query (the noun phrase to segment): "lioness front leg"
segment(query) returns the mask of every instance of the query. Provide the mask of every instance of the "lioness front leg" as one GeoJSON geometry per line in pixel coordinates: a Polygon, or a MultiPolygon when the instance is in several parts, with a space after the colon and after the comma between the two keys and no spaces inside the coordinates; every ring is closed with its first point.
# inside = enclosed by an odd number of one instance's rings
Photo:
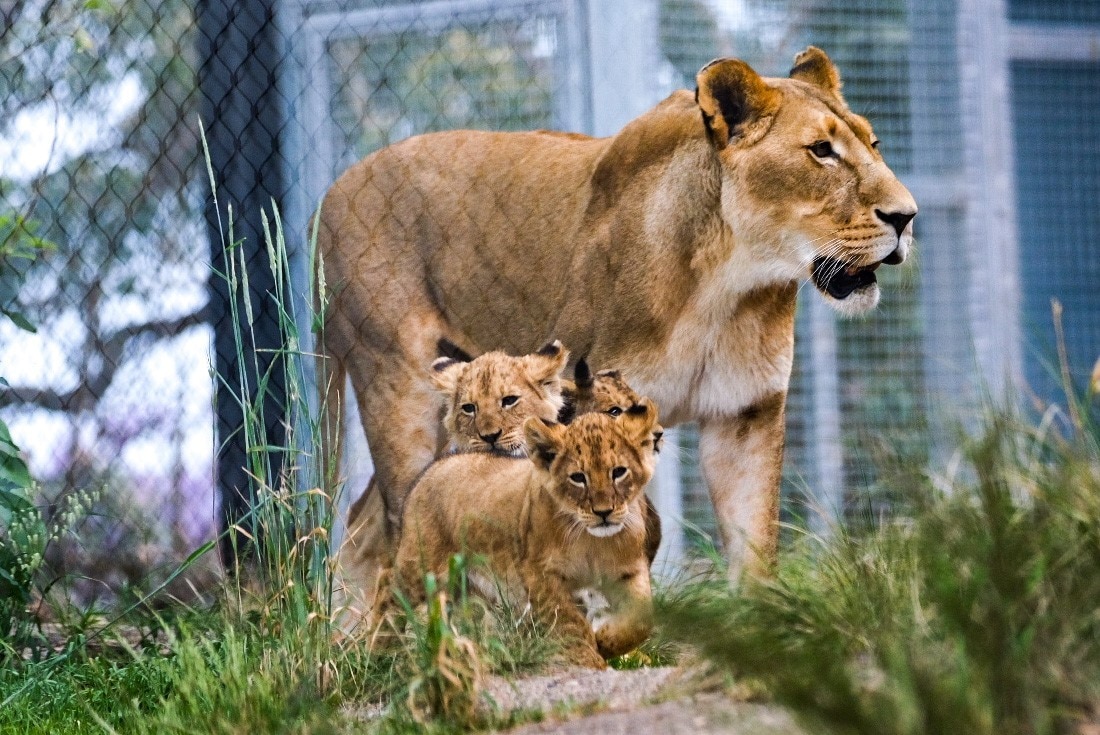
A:
{"type": "Polygon", "coordinates": [[[588,622],[578,609],[563,578],[559,574],[529,565],[522,572],[523,581],[529,596],[533,614],[537,619],[553,628],[565,642],[565,653],[570,663],[591,668],[601,669],[606,668],[606,662],[597,649],[596,638],[588,622]]]}
{"type": "Polygon", "coordinates": [[[618,582],[605,586],[605,592],[611,604],[610,614],[601,617],[594,627],[594,633],[599,653],[606,658],[622,655],[636,648],[648,638],[653,626],[652,596],[651,583],[648,566],[643,564],[627,573],[618,582]]]}
{"type": "Polygon", "coordinates": [[[750,406],[735,417],[705,421],[700,428],[700,455],[703,474],[715,509],[721,535],[729,562],[729,579],[736,585],[744,570],[759,577],[770,574],[775,563],[778,541],[779,498],[784,444],[784,419],[785,393],[778,392],[750,406]]]}

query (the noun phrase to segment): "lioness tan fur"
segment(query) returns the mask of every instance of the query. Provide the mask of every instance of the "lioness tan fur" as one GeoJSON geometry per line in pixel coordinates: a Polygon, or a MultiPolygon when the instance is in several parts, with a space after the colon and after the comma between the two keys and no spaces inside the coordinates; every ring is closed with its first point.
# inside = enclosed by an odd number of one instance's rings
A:
{"type": "Polygon", "coordinates": [[[823,51],[811,47],[797,57],[789,78],[762,78],[741,60],[719,59],[698,72],[696,92],[678,91],[607,139],[549,132],[507,133],[456,131],[417,136],[378,151],[348,169],[330,189],[320,211],[319,244],[329,291],[323,345],[330,409],[337,410],[345,371],[350,375],[385,504],[388,540],[397,539],[404,495],[435,456],[441,430],[429,411],[433,387],[421,367],[432,360],[437,341],[444,338],[473,354],[501,348],[515,354],[530,351],[553,335],[597,364],[617,366],[631,386],[656,401],[667,424],[699,422],[701,463],[734,578],[746,561],[753,570],[766,571],[776,548],[785,398],[792,364],[795,303],[799,280],[811,279],[827,302],[848,313],[870,310],[880,297],[873,269],[906,259],[916,202],[885,164],[868,121],[850,111],[840,93],[840,75],[823,51]]]}
{"type": "MultiPolygon", "coordinates": [[[[554,422],[563,406],[561,373],[569,355],[558,340],[544,345],[537,353],[516,357],[497,351],[484,354],[468,362],[442,357],[434,361],[429,372],[433,383],[443,400],[443,417],[448,451],[495,451],[525,456],[524,422],[532,417],[554,422]]],[[[349,509],[346,534],[339,550],[334,598],[341,629],[345,634],[372,635],[378,621],[378,605],[386,591],[393,550],[386,540],[384,507],[376,479],[372,478],[365,492],[349,509]]]]}
{"type": "Polygon", "coordinates": [[[451,454],[432,465],[411,491],[404,514],[404,529],[396,557],[397,583],[414,601],[422,595],[424,572],[446,573],[449,556],[462,551],[482,557],[519,603],[528,598],[535,616],[553,625],[566,639],[568,657],[573,663],[602,668],[605,659],[634,649],[650,633],[651,619],[649,564],[645,551],[646,528],[642,497],[654,468],[653,433],[657,410],[645,399],[618,419],[599,413],[585,414],[568,426],[529,418],[526,429],[530,460],[485,453],[451,454]],[[611,602],[611,611],[594,630],[574,603],[574,595],[584,588],[596,588],[611,602]]]}

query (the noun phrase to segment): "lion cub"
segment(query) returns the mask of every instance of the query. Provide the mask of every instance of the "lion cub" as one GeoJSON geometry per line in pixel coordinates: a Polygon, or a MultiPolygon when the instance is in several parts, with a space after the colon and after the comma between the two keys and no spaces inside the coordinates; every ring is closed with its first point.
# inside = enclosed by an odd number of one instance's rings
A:
{"type": "Polygon", "coordinates": [[[524,423],[528,418],[537,417],[553,422],[563,407],[563,382],[560,375],[570,355],[556,339],[529,356],[513,357],[497,350],[466,361],[442,356],[432,363],[431,373],[434,384],[444,398],[445,408],[443,423],[450,451],[496,451],[521,456],[525,454],[524,423]]]}
{"type": "MultiPolygon", "coordinates": [[[[444,399],[444,424],[448,451],[492,451],[523,456],[525,452],[524,421],[533,416],[553,421],[563,406],[561,375],[569,356],[559,341],[553,341],[532,354],[516,357],[500,352],[490,352],[467,360],[442,357],[433,362],[430,372],[433,383],[444,399]]],[[[372,477],[367,489],[349,510],[348,531],[338,554],[338,575],[335,598],[340,630],[371,634],[377,620],[378,603],[385,591],[392,550],[386,548],[382,497],[372,477]]],[[[457,348],[441,340],[441,350],[456,355],[457,348]]]]}
{"type": "Polygon", "coordinates": [[[523,426],[530,457],[526,459],[487,453],[460,453],[440,459],[427,470],[409,494],[395,566],[398,586],[417,601],[422,595],[422,574],[427,571],[444,574],[451,554],[466,551],[482,556],[517,602],[528,599],[536,616],[557,628],[570,642],[566,652],[575,663],[602,669],[606,659],[634,649],[651,631],[651,594],[643,490],[654,472],[653,432],[657,422],[657,408],[645,398],[616,419],[606,414],[588,413],[566,426],[531,417],[523,426]],[[574,602],[574,595],[585,587],[599,590],[610,602],[610,611],[594,630],[574,602]]]}

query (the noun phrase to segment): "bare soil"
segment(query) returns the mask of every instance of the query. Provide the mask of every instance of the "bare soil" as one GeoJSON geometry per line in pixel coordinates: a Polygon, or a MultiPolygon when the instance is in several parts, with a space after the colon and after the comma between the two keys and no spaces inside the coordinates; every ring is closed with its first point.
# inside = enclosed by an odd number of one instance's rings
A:
{"type": "Polygon", "coordinates": [[[563,733],[569,735],[640,735],[644,733],[748,735],[797,735],[803,732],[785,711],[773,705],[742,701],[727,691],[698,691],[701,686],[697,673],[689,669],[659,667],[626,671],[574,669],[511,681],[495,676],[486,685],[485,696],[501,712],[522,711],[543,713],[544,721],[509,730],[510,735],[530,735],[536,733],[563,733]]]}

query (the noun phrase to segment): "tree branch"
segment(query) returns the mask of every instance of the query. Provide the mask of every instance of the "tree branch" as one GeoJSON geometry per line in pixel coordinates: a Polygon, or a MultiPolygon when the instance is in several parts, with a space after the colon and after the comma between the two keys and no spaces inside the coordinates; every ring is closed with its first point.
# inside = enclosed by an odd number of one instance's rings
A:
{"type": "Polygon", "coordinates": [[[17,386],[0,389],[0,407],[15,405],[29,405],[48,410],[68,412],[91,409],[107,391],[123,361],[123,357],[126,347],[131,340],[148,335],[155,335],[160,338],[167,338],[179,335],[188,329],[205,323],[203,307],[194,312],[173,319],[157,320],[128,326],[114,332],[102,341],[102,348],[98,351],[102,359],[100,369],[71,391],[61,391],[25,386],[17,386]]]}

